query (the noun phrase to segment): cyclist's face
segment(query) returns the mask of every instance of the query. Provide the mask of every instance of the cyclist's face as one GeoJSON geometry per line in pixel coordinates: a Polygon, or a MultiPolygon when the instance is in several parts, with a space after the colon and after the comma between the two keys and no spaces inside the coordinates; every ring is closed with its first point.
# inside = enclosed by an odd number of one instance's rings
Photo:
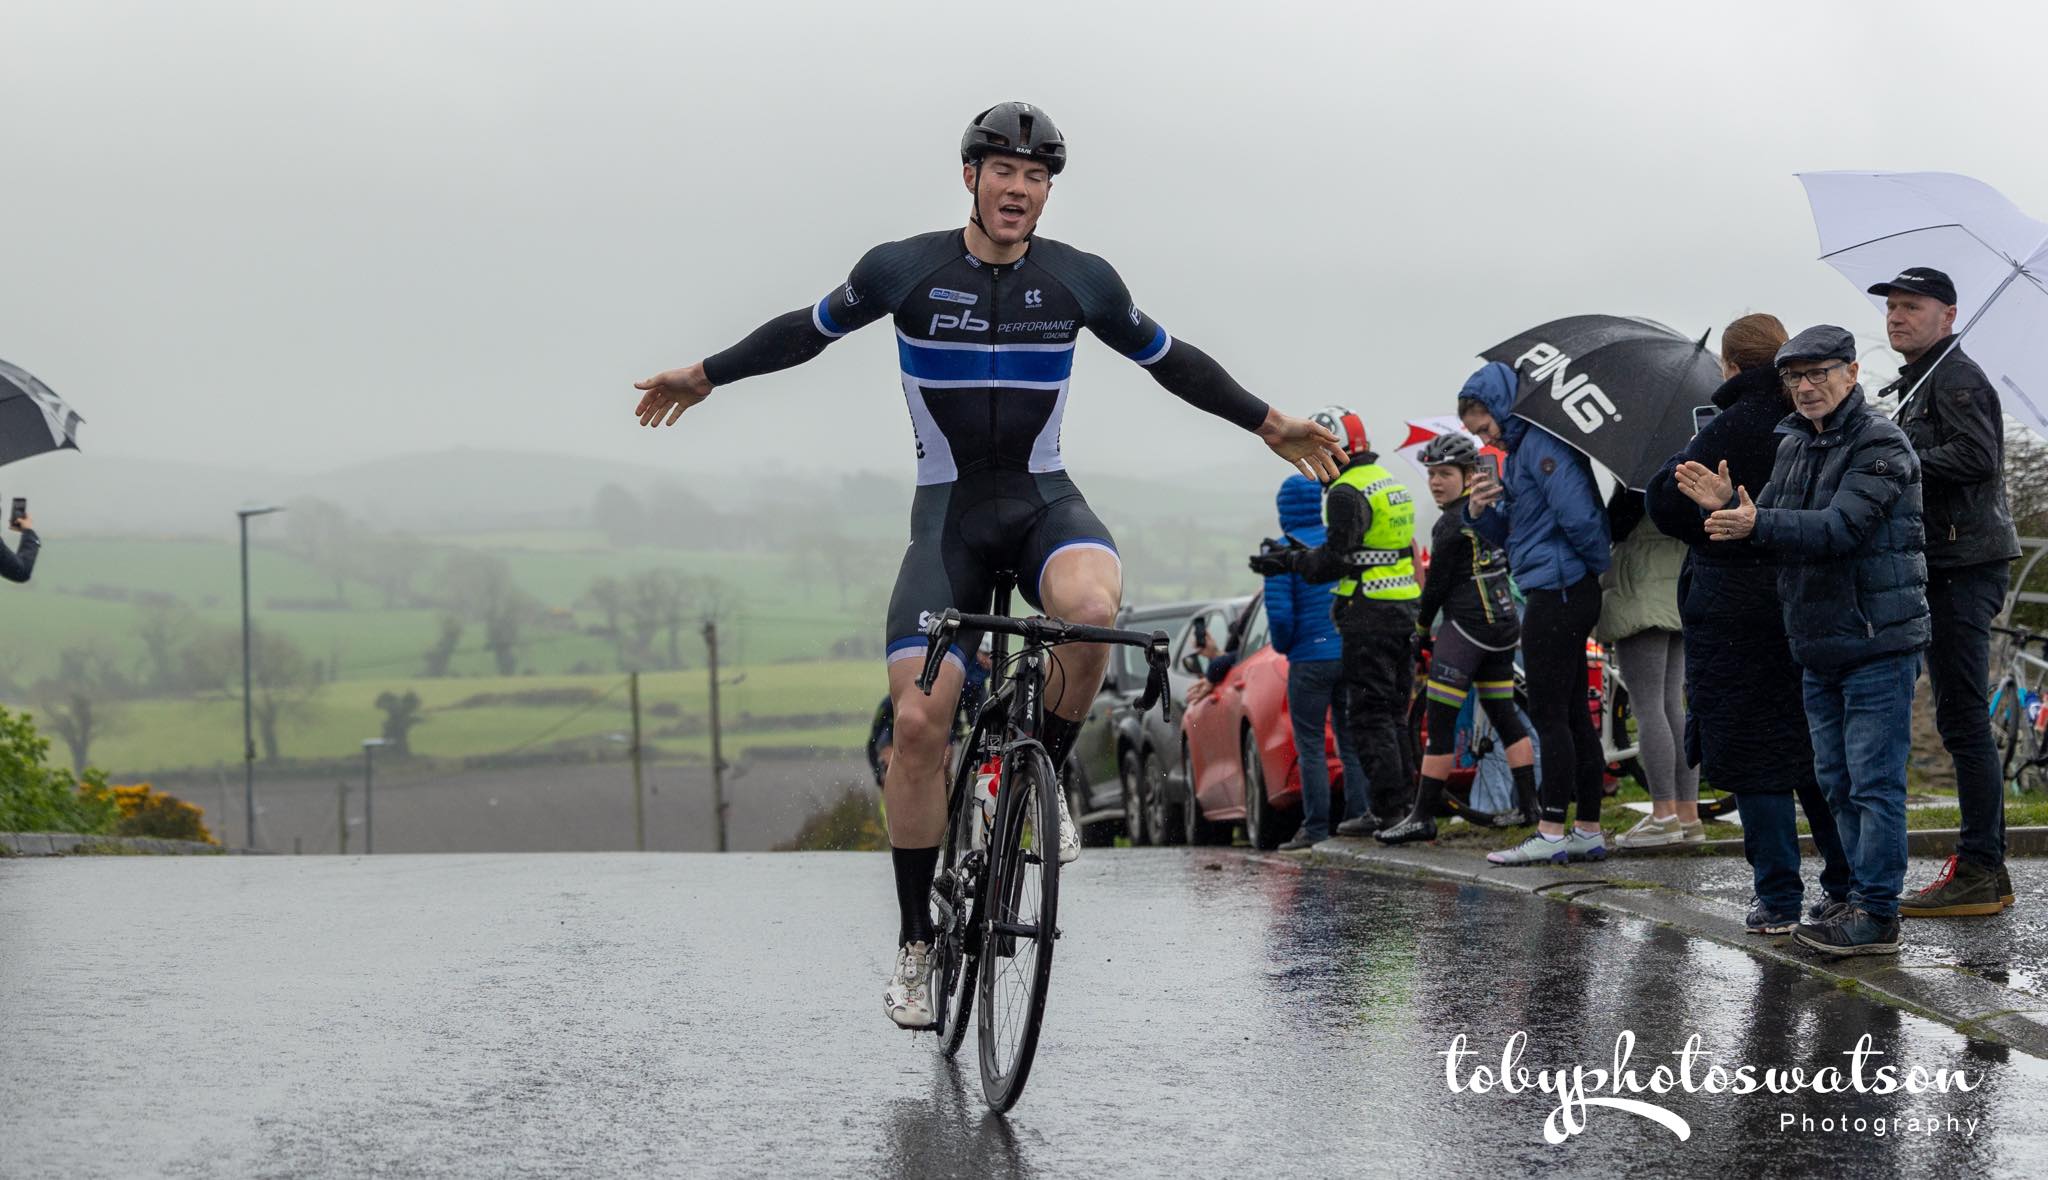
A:
{"type": "Polygon", "coordinates": [[[976,192],[976,169],[970,164],[963,168],[963,180],[975,198],[984,232],[994,243],[1009,245],[1024,241],[1034,229],[1048,197],[1051,185],[1051,174],[1043,165],[1015,157],[991,155],[984,158],[979,174],[979,188],[976,192]]]}
{"type": "Polygon", "coordinates": [[[1454,465],[1441,465],[1428,468],[1427,478],[1430,491],[1434,501],[1440,507],[1448,505],[1464,494],[1466,481],[1464,468],[1454,465]]]}

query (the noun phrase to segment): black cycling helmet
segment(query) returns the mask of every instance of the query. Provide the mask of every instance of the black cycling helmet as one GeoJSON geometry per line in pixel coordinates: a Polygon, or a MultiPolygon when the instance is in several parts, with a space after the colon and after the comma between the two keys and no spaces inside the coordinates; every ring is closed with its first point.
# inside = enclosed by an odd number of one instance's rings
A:
{"type": "Polygon", "coordinates": [[[1479,466],[1480,445],[1470,436],[1461,432],[1451,432],[1437,435],[1429,440],[1420,451],[1418,461],[1423,467],[1446,466],[1456,466],[1470,469],[1479,466]]]}
{"type": "Polygon", "coordinates": [[[1066,164],[1066,147],[1060,131],[1042,110],[1022,102],[1005,102],[985,110],[973,119],[962,136],[960,149],[962,164],[978,164],[988,154],[1010,155],[1038,162],[1056,176],[1066,164]]]}

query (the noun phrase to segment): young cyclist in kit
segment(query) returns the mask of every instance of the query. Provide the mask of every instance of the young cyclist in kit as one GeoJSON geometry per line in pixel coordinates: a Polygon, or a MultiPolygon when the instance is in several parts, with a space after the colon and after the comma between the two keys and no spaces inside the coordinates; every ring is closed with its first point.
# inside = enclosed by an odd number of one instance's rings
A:
{"type": "Polygon", "coordinates": [[[1514,652],[1521,636],[1518,615],[1510,588],[1505,554],[1479,536],[1463,517],[1468,482],[1482,460],[1477,442],[1463,433],[1448,433],[1433,438],[1420,452],[1432,497],[1442,511],[1432,533],[1431,564],[1420,601],[1417,622],[1418,641],[1425,640],[1439,612],[1444,618],[1433,645],[1426,689],[1427,742],[1415,806],[1410,816],[1374,835],[1388,845],[1436,838],[1435,819],[1452,769],[1458,716],[1474,690],[1505,749],[1523,822],[1535,823],[1538,815],[1532,743],[1514,703],[1514,652]]]}

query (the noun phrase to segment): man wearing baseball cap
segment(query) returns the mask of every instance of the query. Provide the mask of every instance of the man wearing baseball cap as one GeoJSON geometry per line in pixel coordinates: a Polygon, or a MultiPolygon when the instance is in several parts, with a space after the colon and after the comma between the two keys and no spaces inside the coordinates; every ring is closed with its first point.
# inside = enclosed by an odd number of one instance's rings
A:
{"type": "Polygon", "coordinates": [[[2002,778],[1985,701],[1989,667],[1989,626],[2004,604],[2012,561],[2020,552],[2004,486],[2003,420],[1999,400],[1985,374],[1963,351],[1954,333],[1957,293],[1949,276],[1938,269],[1915,266],[1868,290],[1885,298],[1888,342],[1906,360],[1897,380],[1883,391],[1905,397],[1897,418],[1923,463],[1928,591],[1933,631],[1926,659],[1939,733],[1954,766],[1961,820],[1956,852],[1930,885],[1904,898],[1899,907],[1903,917],[1946,917],[1996,914],[2012,902],[2013,891],[2005,868],[2002,778]]]}
{"type": "Polygon", "coordinates": [[[1871,409],[1859,384],[1854,336],[1842,328],[1822,324],[1797,334],[1773,358],[1796,411],[1778,428],[1782,438],[1768,484],[1755,495],[1713,473],[1700,483],[1707,500],[1729,504],[1704,520],[1709,543],[1760,545],[1779,556],[1778,585],[1792,655],[1802,669],[1804,709],[1812,741],[1816,780],[1826,796],[1852,873],[1848,899],[1793,931],[1795,942],[1835,956],[1893,954],[1899,950],[1899,901],[1907,863],[1905,804],[1911,709],[1921,652],[1929,645],[1920,462],[1902,429],[1871,409]]]}

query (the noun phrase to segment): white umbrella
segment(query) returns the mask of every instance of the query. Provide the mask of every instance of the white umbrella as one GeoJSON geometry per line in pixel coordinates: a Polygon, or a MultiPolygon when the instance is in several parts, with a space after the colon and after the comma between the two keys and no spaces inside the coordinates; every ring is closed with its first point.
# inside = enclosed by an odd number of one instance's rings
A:
{"type": "MultiPolygon", "coordinates": [[[[2006,410],[2038,433],[2048,433],[2048,225],[2027,216],[1993,188],[1968,176],[1935,172],[1898,173],[1833,171],[1798,174],[1810,201],[1823,259],[1863,290],[1917,265],[1945,271],[1954,282],[1958,293],[1958,344],[1967,336],[1967,351],[1996,386],[2006,410]]],[[[1885,297],[1870,297],[1882,309],[1885,297]]]]}

